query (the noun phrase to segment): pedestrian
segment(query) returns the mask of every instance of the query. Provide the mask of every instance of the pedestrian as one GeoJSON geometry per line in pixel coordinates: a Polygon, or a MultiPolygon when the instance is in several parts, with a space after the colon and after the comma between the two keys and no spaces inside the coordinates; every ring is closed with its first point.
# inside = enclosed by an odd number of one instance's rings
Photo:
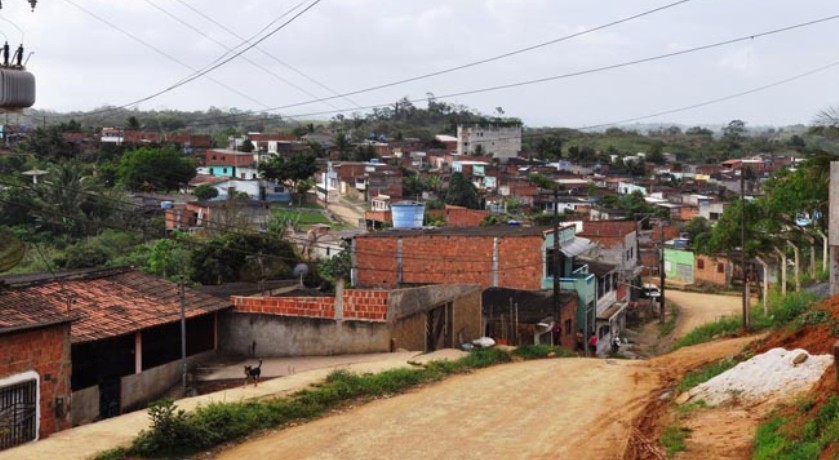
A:
{"type": "Polygon", "coordinates": [[[10,48],[10,47],[7,40],[2,48],[3,60],[3,64],[4,68],[9,66],[10,48]]]}
{"type": "Polygon", "coordinates": [[[22,44],[20,44],[19,48],[18,48],[16,53],[17,61],[17,65],[18,67],[22,67],[23,56],[24,52],[24,48],[22,44]]]}
{"type": "Polygon", "coordinates": [[[583,331],[584,330],[580,329],[576,332],[575,341],[575,347],[576,351],[583,351],[584,349],[584,336],[583,331]]]}
{"type": "Polygon", "coordinates": [[[620,338],[617,334],[612,340],[611,346],[612,350],[613,355],[614,354],[618,353],[618,352],[620,348],[620,338]]]}
{"type": "Polygon", "coordinates": [[[592,332],[588,342],[590,348],[593,355],[596,354],[597,350],[598,339],[596,333],[592,332]]]}

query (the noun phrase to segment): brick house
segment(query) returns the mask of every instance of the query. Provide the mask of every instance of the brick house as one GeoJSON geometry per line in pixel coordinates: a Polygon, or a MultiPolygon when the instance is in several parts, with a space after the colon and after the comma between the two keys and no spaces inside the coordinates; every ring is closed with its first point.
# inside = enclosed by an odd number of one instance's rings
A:
{"type": "Polygon", "coordinates": [[[722,255],[710,256],[695,253],[694,282],[698,284],[712,284],[722,286],[726,286],[730,284],[734,270],[734,266],[728,258],[722,255]]]}
{"type": "MultiPolygon", "coordinates": [[[[180,380],[180,310],[177,284],[129,269],[112,269],[69,273],[57,276],[27,277],[9,277],[4,280],[8,287],[0,298],[0,311],[17,311],[30,317],[51,318],[69,312],[74,319],[69,331],[69,351],[72,362],[72,374],[68,373],[71,392],[70,421],[75,425],[120,414],[141,407],[151,399],[159,397],[180,380]]],[[[187,288],[185,292],[188,361],[192,362],[214,356],[217,343],[217,312],[231,307],[230,302],[187,288]]]]}
{"type": "Polygon", "coordinates": [[[70,427],[69,409],[71,398],[70,317],[63,311],[44,314],[32,312],[20,305],[6,303],[0,318],[0,450],[45,438],[56,432],[70,427]]]}

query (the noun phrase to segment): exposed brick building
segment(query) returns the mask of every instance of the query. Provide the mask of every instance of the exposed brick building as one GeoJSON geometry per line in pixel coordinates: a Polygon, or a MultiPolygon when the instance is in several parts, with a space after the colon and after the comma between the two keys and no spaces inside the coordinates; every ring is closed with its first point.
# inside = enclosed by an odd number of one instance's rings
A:
{"type": "MultiPolygon", "coordinates": [[[[365,287],[394,287],[407,285],[457,283],[478,284],[485,288],[493,286],[529,290],[539,290],[545,286],[544,280],[547,276],[547,237],[553,233],[551,228],[493,226],[489,227],[451,227],[436,229],[410,230],[391,230],[357,236],[353,243],[353,285],[365,287]]],[[[568,234],[573,239],[574,226],[567,226],[563,231],[563,239],[568,234]]]]}
{"type": "Polygon", "coordinates": [[[39,314],[17,309],[3,309],[3,314],[0,318],[0,416],[0,450],[46,437],[70,426],[69,409],[71,394],[70,318],[62,312],[51,314],[39,314]]]}
{"type": "Polygon", "coordinates": [[[445,217],[447,226],[452,227],[472,227],[479,226],[484,219],[490,214],[486,211],[480,210],[474,210],[459,206],[447,205],[445,207],[445,217]]]}

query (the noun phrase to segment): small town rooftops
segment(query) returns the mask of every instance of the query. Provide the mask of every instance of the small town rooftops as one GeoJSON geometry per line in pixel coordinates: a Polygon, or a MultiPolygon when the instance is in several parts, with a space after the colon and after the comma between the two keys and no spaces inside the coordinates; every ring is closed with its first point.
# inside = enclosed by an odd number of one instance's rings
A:
{"type": "MultiPolygon", "coordinates": [[[[71,330],[71,343],[79,343],[103,339],[177,321],[180,317],[178,287],[175,283],[130,269],[114,269],[69,274],[44,280],[29,278],[22,282],[9,277],[0,296],[0,331],[38,321],[58,321],[70,319],[74,320],[71,330]]],[[[231,307],[231,302],[191,289],[186,289],[186,317],[191,318],[231,307]]]]}
{"type": "MultiPolygon", "coordinates": [[[[509,226],[489,226],[485,227],[451,227],[435,228],[413,229],[394,229],[375,232],[357,236],[356,238],[382,238],[405,237],[434,236],[469,237],[517,237],[540,236],[553,231],[553,227],[531,227],[509,226]]],[[[564,226],[560,228],[572,227],[574,226],[564,226]]]]}

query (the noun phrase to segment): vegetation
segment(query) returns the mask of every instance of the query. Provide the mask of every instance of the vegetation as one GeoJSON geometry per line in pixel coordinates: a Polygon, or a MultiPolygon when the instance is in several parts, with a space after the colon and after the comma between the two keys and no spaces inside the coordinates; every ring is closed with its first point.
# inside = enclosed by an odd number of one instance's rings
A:
{"type": "Polygon", "coordinates": [[[798,413],[789,413],[785,415],[777,415],[760,425],[755,436],[755,448],[753,459],[758,460],[814,459],[822,458],[823,451],[829,446],[839,444],[839,398],[831,396],[829,400],[816,410],[809,404],[800,407],[798,413]]]}
{"type": "Polygon", "coordinates": [[[471,209],[480,209],[480,197],[475,186],[461,173],[453,173],[450,180],[447,194],[445,196],[445,203],[451,205],[462,206],[471,209]]]}
{"type": "Polygon", "coordinates": [[[172,147],[157,148],[153,147],[144,147],[126,153],[119,161],[117,172],[119,182],[130,190],[150,191],[155,190],[175,190],[187,184],[196,174],[196,164],[172,147]]]}
{"type": "Polygon", "coordinates": [[[703,383],[724,372],[732,368],[738,364],[739,360],[733,358],[729,358],[716,361],[694,370],[687,373],[678,384],[678,388],[680,392],[685,392],[696,386],[703,383]]]}
{"type": "Polygon", "coordinates": [[[512,353],[514,355],[526,359],[541,359],[551,357],[578,357],[578,354],[566,348],[558,346],[528,344],[517,347],[512,353]]]}
{"type": "Polygon", "coordinates": [[[274,156],[259,164],[259,170],[263,177],[270,180],[285,184],[298,193],[301,203],[303,195],[313,186],[307,181],[317,172],[316,159],[314,155],[295,155],[290,157],[274,156]]]}
{"type": "Polygon", "coordinates": [[[691,431],[690,429],[677,425],[673,425],[666,428],[663,433],[660,440],[661,444],[665,447],[667,456],[672,457],[686,449],[685,440],[690,437],[691,431]]]}
{"type": "Polygon", "coordinates": [[[192,194],[201,201],[205,201],[210,200],[217,197],[219,193],[217,189],[211,186],[207,185],[201,185],[192,190],[192,194]]]}
{"type": "Polygon", "coordinates": [[[238,440],[253,432],[315,418],[332,409],[353,401],[362,401],[386,395],[396,394],[419,385],[440,380],[448,375],[461,373],[510,361],[510,353],[497,348],[475,350],[457,361],[433,361],[419,368],[401,368],[389,370],[378,374],[354,374],[342,369],[331,373],[324,382],[288,396],[266,400],[216,403],[201,407],[190,413],[178,409],[172,400],[162,400],[152,405],[149,410],[152,426],[138,435],[129,448],[109,450],[98,455],[95,459],[106,460],[141,457],[152,458],[186,456],[214,447],[226,442],[238,440]]]}
{"type": "Polygon", "coordinates": [[[664,337],[670,335],[673,331],[677,323],[679,313],[679,309],[677,305],[671,302],[667,302],[667,306],[669,310],[669,313],[665,322],[658,325],[659,329],[659,336],[664,337]]]}

